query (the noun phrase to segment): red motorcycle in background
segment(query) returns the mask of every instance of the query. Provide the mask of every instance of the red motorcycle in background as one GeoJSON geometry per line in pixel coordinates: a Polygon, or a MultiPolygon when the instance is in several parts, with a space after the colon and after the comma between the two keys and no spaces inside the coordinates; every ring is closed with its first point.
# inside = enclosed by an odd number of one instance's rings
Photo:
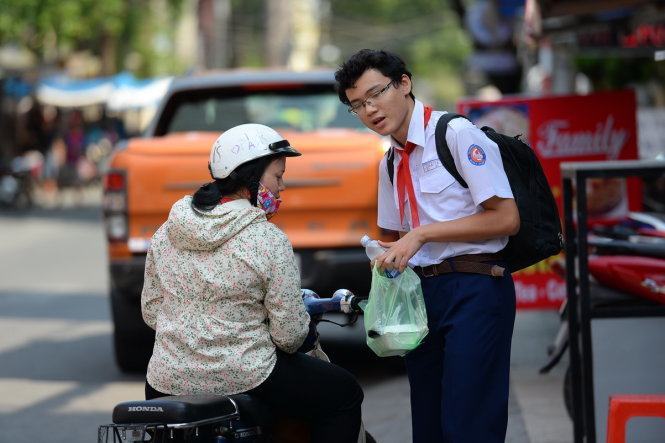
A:
{"type": "MultiPolygon", "coordinates": [[[[600,224],[590,223],[590,234],[588,239],[589,251],[588,262],[591,304],[594,306],[643,305],[665,304],[665,215],[654,213],[630,213],[628,217],[600,224]]],[[[565,300],[560,309],[561,325],[555,339],[547,350],[549,358],[545,365],[540,369],[540,373],[546,373],[556,366],[566,351],[569,341],[567,314],[567,304],[565,300]]],[[[565,374],[563,391],[566,409],[572,419],[572,374],[569,366],[565,374]]],[[[555,264],[554,268],[561,276],[565,276],[565,265],[562,261],[555,264]]]]}
{"type": "Polygon", "coordinates": [[[665,305],[665,217],[661,215],[638,213],[633,213],[619,224],[606,228],[596,228],[594,237],[590,238],[590,245],[595,248],[595,255],[589,257],[589,271],[596,281],[600,284],[634,296],[641,297],[665,305]]]}

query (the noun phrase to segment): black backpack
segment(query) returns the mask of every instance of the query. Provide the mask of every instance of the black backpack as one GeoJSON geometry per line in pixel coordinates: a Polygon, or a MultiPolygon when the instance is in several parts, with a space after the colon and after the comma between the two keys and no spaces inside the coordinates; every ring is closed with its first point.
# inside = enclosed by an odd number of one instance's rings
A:
{"type": "MultiPolygon", "coordinates": [[[[539,161],[533,150],[517,136],[513,137],[498,133],[486,125],[482,130],[488,138],[497,144],[501,154],[503,165],[517,205],[520,217],[520,228],[517,234],[510,237],[507,245],[500,253],[506,262],[511,273],[527,267],[560,252],[563,247],[563,238],[558,210],[556,203],[539,161]]],[[[435,139],[438,156],[443,166],[464,188],[469,187],[457,170],[445,137],[448,124],[453,118],[467,118],[461,115],[449,113],[440,116],[435,131],[435,139]]],[[[387,169],[392,184],[394,174],[394,152],[391,148],[387,154],[387,169]]]]}

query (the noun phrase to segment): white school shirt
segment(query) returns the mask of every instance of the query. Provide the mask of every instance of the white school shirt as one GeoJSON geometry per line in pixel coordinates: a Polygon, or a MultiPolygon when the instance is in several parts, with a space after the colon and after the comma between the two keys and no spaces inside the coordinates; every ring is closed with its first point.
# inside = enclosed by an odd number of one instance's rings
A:
{"type": "MultiPolygon", "coordinates": [[[[470,188],[463,188],[438,159],[435,140],[435,130],[438,119],[446,112],[433,111],[428,124],[424,129],[424,105],[416,99],[406,139],[417,146],[409,156],[409,163],[417,204],[417,209],[421,225],[458,219],[484,211],[481,203],[494,196],[502,198],[514,198],[504,170],[498,146],[493,142],[478,128],[465,118],[451,119],[446,132],[446,139],[458,171],[470,188]]],[[[395,140],[391,139],[394,151],[394,184],[390,182],[386,166],[386,155],[379,164],[378,208],[378,227],[390,230],[408,232],[411,228],[409,200],[407,195],[404,213],[404,223],[400,220],[396,182],[402,148],[395,140]]],[[[426,242],[409,262],[409,266],[426,266],[439,263],[448,258],[464,254],[494,253],[503,249],[508,241],[508,236],[476,242],[426,242]]]]}

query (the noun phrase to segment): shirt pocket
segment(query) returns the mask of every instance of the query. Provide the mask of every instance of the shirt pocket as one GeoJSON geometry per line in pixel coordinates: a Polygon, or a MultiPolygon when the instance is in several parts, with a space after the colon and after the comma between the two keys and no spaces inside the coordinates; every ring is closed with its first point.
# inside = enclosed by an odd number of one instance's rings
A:
{"type": "Polygon", "coordinates": [[[422,175],[419,180],[421,192],[425,194],[438,194],[450,186],[455,182],[455,178],[442,168],[437,168],[429,173],[422,175]]]}

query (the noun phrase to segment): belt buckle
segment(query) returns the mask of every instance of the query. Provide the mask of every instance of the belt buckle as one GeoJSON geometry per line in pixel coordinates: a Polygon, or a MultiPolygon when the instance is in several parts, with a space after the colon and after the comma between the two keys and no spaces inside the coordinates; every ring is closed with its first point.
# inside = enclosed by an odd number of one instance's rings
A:
{"type": "Polygon", "coordinates": [[[427,278],[437,276],[439,275],[437,267],[437,265],[429,265],[431,266],[424,267],[422,268],[422,272],[423,276],[427,278]],[[433,270],[432,271],[431,273],[427,271],[425,271],[429,269],[433,270]]]}

